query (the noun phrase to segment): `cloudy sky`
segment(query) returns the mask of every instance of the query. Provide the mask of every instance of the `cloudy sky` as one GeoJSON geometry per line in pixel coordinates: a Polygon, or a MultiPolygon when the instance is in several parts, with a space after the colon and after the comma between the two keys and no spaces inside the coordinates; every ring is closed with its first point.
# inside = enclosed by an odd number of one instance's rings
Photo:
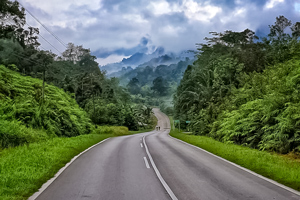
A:
{"type": "MultiPolygon", "coordinates": [[[[84,48],[90,48],[100,65],[112,62],[116,62],[137,52],[151,53],[155,48],[160,46],[164,47],[166,51],[177,52],[184,50],[195,49],[195,44],[202,42],[204,37],[209,36],[210,31],[222,32],[226,30],[241,31],[248,28],[260,35],[268,34],[268,25],[274,24],[276,16],[283,15],[294,23],[300,20],[300,0],[51,0],[47,1],[43,0],[19,0],[19,2],[65,43],[71,42],[77,45],[83,45],[84,48]]],[[[41,35],[49,41],[62,53],[66,48],[54,39],[34,18],[27,14],[27,21],[30,26],[40,27],[41,35]]],[[[40,38],[43,48],[48,49],[53,49],[53,53],[59,54],[56,50],[40,38]]]]}

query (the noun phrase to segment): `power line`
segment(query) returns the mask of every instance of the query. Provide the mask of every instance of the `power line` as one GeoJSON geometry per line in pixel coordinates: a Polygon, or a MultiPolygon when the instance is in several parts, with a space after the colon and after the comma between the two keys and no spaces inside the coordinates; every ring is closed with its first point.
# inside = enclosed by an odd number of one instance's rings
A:
{"type": "MultiPolygon", "coordinates": [[[[41,35],[42,40],[43,39],[50,45],[59,53],[62,54],[59,50],[55,47],[47,40],[39,33],[37,33],[40,37],[41,35]]],[[[40,46],[43,50],[47,51],[40,43],[39,48],[40,46]]],[[[9,25],[13,26],[15,25],[10,22],[7,22],[9,25]]],[[[33,27],[31,26],[30,26],[26,21],[26,23],[28,27],[33,27]]]]}
{"type": "MultiPolygon", "coordinates": [[[[54,46],[46,39],[39,33],[37,33],[41,38],[54,48],[58,53],[63,54],[54,46]]],[[[33,26],[30,26],[26,21],[27,26],[31,27],[33,26]]]]}
{"type": "Polygon", "coordinates": [[[45,51],[49,51],[47,50],[44,48],[42,48],[44,47],[40,45],[39,47],[40,47],[45,51]]]}
{"type": "Polygon", "coordinates": [[[40,24],[55,38],[56,38],[56,40],[60,43],[66,48],[67,48],[66,44],[57,36],[46,27],[40,20],[36,17],[27,9],[18,1],[18,2],[31,16],[40,24]]]}
{"type": "Polygon", "coordinates": [[[10,52],[19,58],[26,60],[32,63],[33,64],[42,65],[42,63],[34,61],[30,58],[25,57],[14,52],[10,52]]]}

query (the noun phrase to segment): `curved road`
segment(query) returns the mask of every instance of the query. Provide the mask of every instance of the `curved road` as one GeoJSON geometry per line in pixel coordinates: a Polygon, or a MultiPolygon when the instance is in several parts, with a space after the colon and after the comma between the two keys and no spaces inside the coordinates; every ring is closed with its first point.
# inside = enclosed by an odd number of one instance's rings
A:
{"type": "Polygon", "coordinates": [[[162,200],[166,199],[213,200],[254,200],[300,200],[299,192],[283,188],[244,170],[230,163],[199,149],[172,138],[168,135],[170,128],[169,118],[157,109],[153,109],[158,120],[158,124],[161,128],[160,131],[154,131],[135,135],[112,138],[96,146],[79,157],[56,178],[36,199],[41,200],[76,200],[80,199],[97,200],[162,200]]]}

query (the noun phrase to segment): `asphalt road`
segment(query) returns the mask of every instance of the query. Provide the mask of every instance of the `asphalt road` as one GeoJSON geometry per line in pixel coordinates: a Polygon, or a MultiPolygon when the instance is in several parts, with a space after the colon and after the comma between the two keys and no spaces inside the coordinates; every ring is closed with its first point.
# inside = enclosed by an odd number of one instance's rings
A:
{"type": "Polygon", "coordinates": [[[135,135],[112,138],[93,148],[80,156],[55,179],[37,198],[39,200],[77,200],[81,199],[96,200],[162,200],[166,199],[217,200],[242,200],[246,199],[257,200],[299,200],[300,196],[295,193],[270,182],[225,161],[202,150],[186,144],[172,138],[168,135],[170,128],[170,123],[167,117],[157,109],[154,109],[160,127],[160,131],[154,131],[135,135]]]}

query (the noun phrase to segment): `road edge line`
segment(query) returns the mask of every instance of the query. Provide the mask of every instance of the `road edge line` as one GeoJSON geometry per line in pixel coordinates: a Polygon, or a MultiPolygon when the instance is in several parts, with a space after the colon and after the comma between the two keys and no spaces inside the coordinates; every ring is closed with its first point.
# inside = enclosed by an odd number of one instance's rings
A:
{"type": "Polygon", "coordinates": [[[31,196],[27,199],[30,200],[34,200],[50,186],[59,176],[64,170],[68,167],[79,157],[83,154],[85,153],[96,146],[106,141],[111,138],[107,138],[90,147],[80,153],[72,158],[68,163],[57,172],[54,176],[41,186],[41,188],[31,196]]]}
{"type": "Polygon", "coordinates": [[[192,147],[196,148],[209,154],[226,162],[232,165],[249,173],[253,175],[271,183],[288,191],[296,195],[300,196],[300,192],[282,184],[277,182],[273,180],[263,176],[255,172],[241,166],[237,164],[225,159],[210,152],[197,146],[191,144],[174,137],[169,134],[168,135],[169,137],[173,139],[188,145],[192,147]]]}
{"type": "Polygon", "coordinates": [[[177,198],[173,192],[163,178],[160,173],[154,162],[150,153],[147,146],[145,138],[147,137],[145,136],[143,136],[143,141],[145,149],[150,161],[153,168],[157,176],[160,181],[171,198],[173,200],[178,200],[177,198]]]}

